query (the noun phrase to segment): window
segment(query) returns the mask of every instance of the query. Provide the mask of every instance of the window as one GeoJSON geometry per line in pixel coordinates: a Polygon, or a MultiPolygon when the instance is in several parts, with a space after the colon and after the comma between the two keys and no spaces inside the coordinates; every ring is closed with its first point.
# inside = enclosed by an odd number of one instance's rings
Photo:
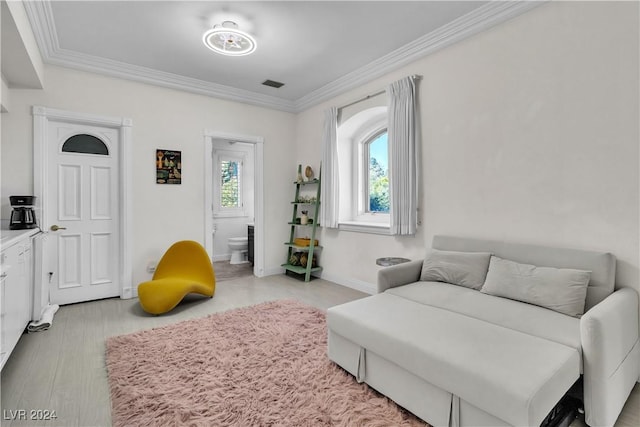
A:
{"type": "Polygon", "coordinates": [[[353,172],[354,187],[353,191],[358,205],[353,207],[353,221],[367,224],[388,225],[390,221],[388,150],[386,123],[378,123],[375,127],[367,129],[354,138],[357,162],[353,172]]]}
{"type": "Polygon", "coordinates": [[[243,170],[245,158],[242,152],[222,150],[214,150],[214,184],[213,188],[214,194],[213,204],[214,216],[219,217],[241,217],[246,216],[244,202],[244,196],[243,170]]]}
{"type": "Polygon", "coordinates": [[[108,147],[98,138],[94,136],[86,134],[79,134],[71,137],[66,140],[62,147],[62,152],[88,154],[109,155],[108,147]]]}
{"type": "Polygon", "coordinates": [[[368,166],[364,176],[365,180],[364,185],[365,191],[363,191],[365,212],[370,213],[389,213],[390,206],[389,197],[388,150],[387,133],[386,129],[364,143],[365,162],[368,166]]]}
{"type": "Polygon", "coordinates": [[[382,234],[388,234],[390,226],[389,175],[389,155],[387,133],[387,107],[379,106],[360,111],[341,123],[338,128],[338,145],[340,196],[339,205],[339,228],[343,230],[382,234]]]}
{"type": "Polygon", "coordinates": [[[220,194],[221,198],[220,203],[222,208],[236,208],[240,207],[240,182],[239,173],[241,163],[231,160],[222,160],[220,163],[220,167],[221,189],[220,194]]]}

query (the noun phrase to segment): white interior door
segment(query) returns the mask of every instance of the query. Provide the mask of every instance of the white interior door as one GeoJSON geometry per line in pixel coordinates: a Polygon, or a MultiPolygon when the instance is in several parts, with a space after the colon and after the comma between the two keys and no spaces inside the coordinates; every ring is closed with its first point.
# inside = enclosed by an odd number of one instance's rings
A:
{"type": "Polygon", "coordinates": [[[118,249],[120,245],[119,196],[119,130],[112,128],[48,121],[46,155],[48,163],[48,174],[46,181],[47,203],[43,223],[48,233],[46,247],[48,261],[44,272],[49,281],[51,304],[65,304],[117,296],[120,294],[118,249]]]}

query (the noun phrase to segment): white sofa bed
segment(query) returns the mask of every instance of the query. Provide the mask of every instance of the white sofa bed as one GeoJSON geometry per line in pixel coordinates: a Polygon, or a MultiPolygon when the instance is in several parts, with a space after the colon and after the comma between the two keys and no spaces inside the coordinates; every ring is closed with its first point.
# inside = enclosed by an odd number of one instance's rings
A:
{"type": "Polygon", "coordinates": [[[615,259],[612,254],[443,236],[435,236],[432,251],[425,261],[413,261],[379,270],[378,294],[331,308],[327,312],[329,358],[356,377],[434,426],[538,426],[573,385],[582,378],[585,420],[591,427],[613,425],[639,375],[640,345],[638,341],[638,293],[630,288],[614,291],[615,259]],[[567,277],[578,279],[567,286],[561,281],[567,277]]]}

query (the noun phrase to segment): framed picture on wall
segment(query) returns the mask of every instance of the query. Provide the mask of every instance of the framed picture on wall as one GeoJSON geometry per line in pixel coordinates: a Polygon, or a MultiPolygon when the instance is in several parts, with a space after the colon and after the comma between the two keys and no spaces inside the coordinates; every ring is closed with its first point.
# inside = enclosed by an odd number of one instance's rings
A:
{"type": "Polygon", "coordinates": [[[181,156],[181,151],[162,149],[157,149],[155,158],[156,164],[156,184],[181,184],[181,175],[182,171],[181,156]]]}

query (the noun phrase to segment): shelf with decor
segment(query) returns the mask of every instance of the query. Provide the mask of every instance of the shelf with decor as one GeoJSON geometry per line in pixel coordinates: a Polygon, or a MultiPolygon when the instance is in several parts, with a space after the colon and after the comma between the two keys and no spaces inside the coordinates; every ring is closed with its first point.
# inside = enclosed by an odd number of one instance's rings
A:
{"type": "MultiPolygon", "coordinates": [[[[285,245],[294,249],[298,251],[304,252],[308,252],[310,248],[309,245],[304,246],[298,245],[292,242],[286,242],[285,245]]],[[[314,249],[317,250],[321,250],[323,246],[315,245],[314,249]]]]}
{"type": "Polygon", "coordinates": [[[294,182],[295,188],[295,196],[292,202],[292,216],[288,224],[290,228],[290,235],[288,241],[283,244],[287,247],[287,260],[282,266],[285,270],[285,274],[293,273],[297,277],[309,282],[315,273],[321,272],[322,268],[318,264],[317,259],[318,253],[322,248],[316,238],[316,231],[319,226],[318,221],[321,185],[321,170],[317,179],[310,177],[309,166],[306,172],[307,180],[302,179],[301,166],[298,167],[298,180],[294,182]],[[311,189],[307,186],[316,186],[311,192],[304,190],[311,189]]]}

